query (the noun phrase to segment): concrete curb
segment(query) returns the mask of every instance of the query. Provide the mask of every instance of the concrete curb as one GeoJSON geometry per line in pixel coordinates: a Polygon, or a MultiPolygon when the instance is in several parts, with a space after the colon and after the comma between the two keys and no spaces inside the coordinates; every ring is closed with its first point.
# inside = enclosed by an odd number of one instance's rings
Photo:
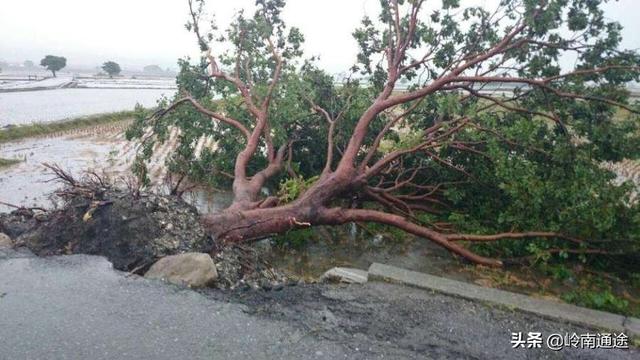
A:
{"type": "Polygon", "coordinates": [[[640,338],[640,319],[589,309],[568,304],[539,299],[520,294],[480,286],[435,276],[377,263],[373,263],[369,268],[369,280],[382,280],[404,284],[464,298],[497,304],[510,308],[542,316],[588,327],[616,332],[623,332],[631,338],[640,338]]]}

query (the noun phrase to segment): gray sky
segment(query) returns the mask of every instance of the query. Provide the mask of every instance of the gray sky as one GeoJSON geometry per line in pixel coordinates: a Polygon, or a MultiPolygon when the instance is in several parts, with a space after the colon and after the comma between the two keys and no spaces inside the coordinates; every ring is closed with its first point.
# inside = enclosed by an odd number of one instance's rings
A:
{"type": "MultiPolygon", "coordinates": [[[[158,64],[164,67],[174,66],[176,59],[185,55],[197,56],[197,48],[192,36],[183,27],[187,17],[187,0],[1,0],[0,5],[0,60],[19,62],[29,59],[37,63],[46,54],[66,56],[70,65],[97,66],[107,60],[113,60],[128,68],[138,68],[150,64],[158,64]]],[[[378,0],[289,0],[284,15],[287,24],[300,27],[306,38],[305,49],[308,55],[321,55],[321,66],[331,72],[346,71],[355,60],[356,46],[351,34],[365,13],[374,17],[378,0]]],[[[627,48],[640,48],[640,0],[621,0],[606,5],[607,16],[620,22],[625,28],[623,45],[627,48]]],[[[251,9],[256,0],[209,0],[209,10],[216,13],[217,23],[223,28],[236,11],[241,8],[251,9]]],[[[498,0],[461,0],[462,5],[493,5],[498,0]]],[[[439,1],[428,1],[436,6],[439,1]]]]}

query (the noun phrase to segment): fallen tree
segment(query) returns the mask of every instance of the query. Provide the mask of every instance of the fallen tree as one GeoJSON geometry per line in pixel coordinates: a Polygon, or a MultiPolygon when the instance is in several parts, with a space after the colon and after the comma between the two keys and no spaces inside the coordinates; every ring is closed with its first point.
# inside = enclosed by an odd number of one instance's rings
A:
{"type": "Polygon", "coordinates": [[[199,215],[197,209],[176,196],[141,191],[135,178],[110,179],[91,170],[78,178],[56,165],[44,164],[54,177],[50,180],[58,182],[63,186],[51,196],[59,206],[48,209],[38,207],[30,208],[4,203],[4,205],[15,208],[12,212],[0,213],[0,233],[12,239],[16,247],[26,247],[38,256],[85,254],[104,256],[119,270],[142,275],[159,259],[176,254],[206,252],[212,253],[218,275],[214,286],[220,288],[266,288],[281,287],[293,280],[273,267],[265,258],[264,251],[258,248],[234,244],[218,248],[198,222],[199,215]]]}
{"type": "MultiPolygon", "coordinates": [[[[240,13],[226,32],[203,31],[204,0],[189,0],[190,19],[186,28],[194,33],[204,54],[199,65],[182,60],[178,96],[148,118],[139,118],[127,134],[131,138],[141,138],[141,152],[134,169],[143,181],[147,176],[144,162],[152,155],[155,143],[165,141],[168,127],[181,128],[180,143],[167,164],[171,172],[233,187],[233,203],[222,212],[202,215],[202,224],[217,241],[241,243],[314,226],[352,223],[377,223],[425,238],[474,263],[500,267],[504,261],[474,252],[465,242],[550,240],[545,253],[615,255],[620,222],[635,230],[639,222],[637,204],[624,204],[626,188],[610,185],[611,174],[597,168],[597,161],[630,155],[638,122],[614,121],[617,109],[632,117],[639,109],[629,103],[625,84],[639,78],[640,62],[637,52],[620,50],[620,26],[605,20],[599,1],[507,0],[491,11],[478,7],[459,9],[459,1],[443,0],[440,8],[427,12],[424,1],[382,0],[378,19],[365,18],[354,34],[360,48],[354,72],[338,85],[311,60],[301,61],[303,35],[295,28],[287,29],[280,16],[284,1],[259,0],[253,17],[240,13]],[[562,212],[562,200],[577,206],[602,206],[601,211],[614,214],[607,226],[580,220],[606,237],[593,239],[594,231],[580,234],[579,225],[567,226],[569,214],[544,223],[495,218],[507,232],[490,236],[457,233],[465,225],[460,213],[469,210],[477,197],[479,203],[509,201],[510,211],[529,212],[529,207],[546,216],[562,212]],[[568,173],[556,199],[537,189],[562,182],[562,169],[568,173]],[[195,151],[201,136],[213,137],[218,147],[195,151]],[[276,188],[280,182],[281,196],[265,195],[264,188],[276,188]],[[402,82],[408,90],[395,91],[402,82]],[[569,58],[575,65],[567,71],[569,58]],[[501,182],[508,177],[514,184],[501,182]]],[[[631,249],[637,250],[639,238],[631,232],[631,249]]]]}

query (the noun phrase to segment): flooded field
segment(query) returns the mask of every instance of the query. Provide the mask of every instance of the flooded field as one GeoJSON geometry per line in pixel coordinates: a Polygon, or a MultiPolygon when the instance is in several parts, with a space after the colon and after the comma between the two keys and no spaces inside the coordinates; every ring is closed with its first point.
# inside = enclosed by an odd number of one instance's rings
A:
{"type": "Polygon", "coordinates": [[[0,93],[0,126],[24,124],[35,122],[48,122],[89,115],[127,110],[132,110],[137,102],[146,107],[151,107],[155,105],[157,100],[163,95],[171,96],[175,91],[170,89],[70,89],[61,89],[23,92],[0,93]]]}
{"type": "MultiPolygon", "coordinates": [[[[56,164],[76,177],[81,176],[88,171],[93,171],[117,182],[131,176],[129,169],[136,153],[136,144],[125,140],[124,131],[131,121],[124,121],[116,123],[98,126],[0,144],[0,158],[21,160],[16,164],[0,169],[0,201],[18,206],[52,208],[51,194],[61,185],[51,181],[53,175],[43,164],[56,164]]],[[[202,213],[219,211],[230,203],[231,199],[229,193],[212,192],[202,189],[196,189],[184,195],[184,199],[195,206],[202,213]]],[[[155,191],[163,191],[165,173],[163,165],[166,156],[175,144],[174,139],[157,149],[158,156],[152,157],[149,165],[150,173],[155,191]]],[[[0,212],[13,210],[10,206],[0,204],[0,212]]]]}
{"type": "Polygon", "coordinates": [[[102,78],[88,77],[86,78],[80,77],[76,79],[77,84],[76,87],[81,88],[115,88],[122,89],[126,88],[145,89],[176,89],[176,82],[174,78],[102,78]]]}
{"type": "MultiPolygon", "coordinates": [[[[50,207],[49,195],[60,186],[56,183],[49,181],[52,177],[50,172],[41,164],[46,163],[57,164],[77,175],[84,169],[101,169],[112,162],[108,159],[124,147],[123,137],[119,134],[122,129],[109,129],[105,127],[99,127],[86,131],[66,134],[62,136],[42,137],[23,140],[4,144],[0,144],[0,156],[4,158],[22,160],[17,164],[0,170],[0,201],[20,206],[31,207],[31,206],[50,207]],[[103,136],[97,136],[97,132],[103,132],[103,136]]],[[[0,211],[7,211],[11,209],[5,205],[0,205],[0,211]]]]}

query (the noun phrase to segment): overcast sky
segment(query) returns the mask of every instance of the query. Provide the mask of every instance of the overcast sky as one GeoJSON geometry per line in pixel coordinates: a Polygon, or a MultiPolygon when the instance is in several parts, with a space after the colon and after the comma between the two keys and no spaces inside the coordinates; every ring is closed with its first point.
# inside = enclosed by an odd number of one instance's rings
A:
{"type": "MultiPolygon", "coordinates": [[[[192,36],[184,28],[188,10],[186,0],[1,0],[0,5],[0,60],[15,62],[31,60],[37,63],[46,53],[67,57],[69,65],[95,67],[107,60],[117,61],[126,68],[138,68],[150,64],[158,64],[164,67],[175,67],[176,59],[188,55],[197,56],[197,48],[192,36]]],[[[375,17],[377,0],[289,0],[284,15],[287,24],[301,28],[306,38],[305,49],[308,55],[321,55],[321,65],[326,69],[335,73],[347,70],[355,61],[356,46],[351,34],[365,13],[375,17]]],[[[621,0],[606,5],[607,16],[620,22],[625,28],[623,45],[627,48],[640,48],[640,0],[621,0]]],[[[251,8],[256,0],[209,0],[209,10],[215,13],[218,25],[224,27],[239,8],[251,8]]],[[[461,0],[462,5],[485,5],[491,7],[498,0],[461,0]]],[[[429,0],[434,4],[439,1],[429,0]]]]}

